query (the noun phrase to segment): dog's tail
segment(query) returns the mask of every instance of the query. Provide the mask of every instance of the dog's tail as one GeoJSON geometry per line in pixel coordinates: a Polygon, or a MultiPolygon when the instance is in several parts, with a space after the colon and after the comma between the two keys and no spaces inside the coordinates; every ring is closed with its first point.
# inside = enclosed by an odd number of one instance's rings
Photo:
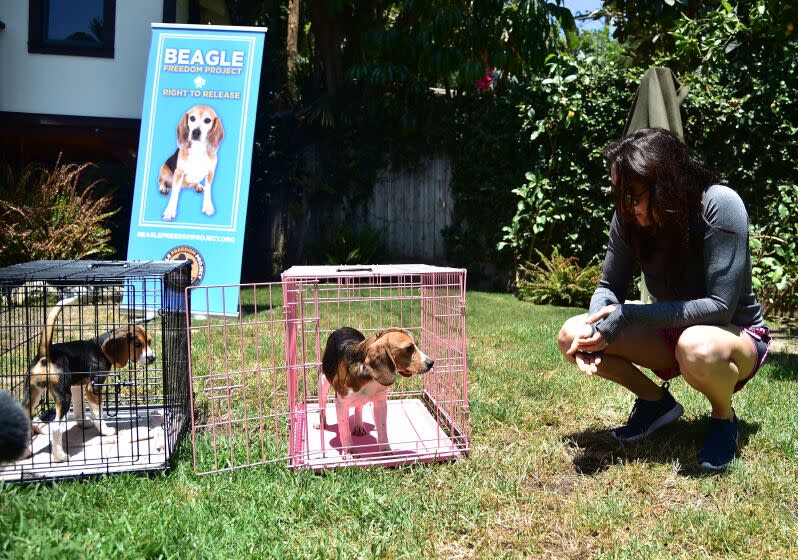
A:
{"type": "Polygon", "coordinates": [[[45,357],[50,362],[50,352],[54,330],[55,323],[64,306],[69,304],[79,299],[79,296],[72,296],[61,300],[49,311],[41,336],[39,348],[39,358],[45,357]]]}

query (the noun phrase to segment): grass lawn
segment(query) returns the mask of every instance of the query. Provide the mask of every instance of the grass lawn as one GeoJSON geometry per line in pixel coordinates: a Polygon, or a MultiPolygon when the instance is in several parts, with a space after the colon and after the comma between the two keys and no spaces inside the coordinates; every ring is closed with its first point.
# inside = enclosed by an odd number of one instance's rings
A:
{"type": "Polygon", "coordinates": [[[193,476],[189,446],[183,445],[174,471],[160,476],[119,475],[91,480],[32,485],[7,485],[0,488],[0,559],[83,558],[514,558],[518,557],[593,558],[798,558],[798,355],[777,354],[734,400],[741,423],[740,458],[726,474],[707,476],[692,465],[702,443],[708,412],[707,402],[678,379],[670,389],[687,410],[683,418],[642,443],[624,446],[613,441],[606,431],[626,419],[634,398],[601,379],[584,377],[560,358],[555,341],[560,324],[577,310],[529,305],[504,294],[473,293],[468,296],[469,387],[472,425],[472,453],[468,460],[397,468],[345,469],[324,475],[289,471],[280,464],[200,477],[193,476]]]}

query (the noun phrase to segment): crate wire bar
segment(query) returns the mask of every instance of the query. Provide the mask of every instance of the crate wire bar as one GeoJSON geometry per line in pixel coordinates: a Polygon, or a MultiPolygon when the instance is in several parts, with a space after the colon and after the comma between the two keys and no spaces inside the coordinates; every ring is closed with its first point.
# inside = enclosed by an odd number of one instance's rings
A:
{"type": "Polygon", "coordinates": [[[53,336],[53,345],[82,340],[91,340],[118,331],[126,332],[136,324],[150,340],[154,361],[132,359],[123,367],[113,366],[102,383],[93,385],[101,401],[100,417],[115,433],[101,434],[92,421],[85,387],[72,395],[71,409],[63,422],[63,448],[69,460],[59,461],[52,455],[54,431],[57,426],[52,395],[45,389],[37,407],[31,411],[34,423],[42,432],[31,439],[31,456],[0,466],[0,477],[4,480],[36,480],[82,476],[129,471],[153,471],[168,468],[176,448],[188,424],[189,412],[186,318],[184,291],[190,281],[190,264],[186,262],[76,261],[38,261],[0,269],[0,386],[22,402],[28,367],[38,354],[39,344],[48,311],[60,305],[53,336]],[[77,418],[75,412],[83,411],[83,423],[77,418]]]}
{"type": "MultiPolygon", "coordinates": [[[[192,323],[189,336],[192,391],[192,434],[195,472],[202,474],[279,461],[292,467],[320,469],[354,465],[396,465],[419,461],[448,460],[467,455],[470,443],[468,409],[465,324],[465,270],[422,265],[376,265],[365,267],[294,267],[283,273],[281,283],[241,285],[238,317],[209,318],[192,323]],[[391,452],[378,452],[371,404],[364,406],[363,419],[369,434],[353,437],[355,448],[345,457],[341,452],[332,390],[326,403],[327,429],[319,429],[318,375],[326,339],[334,329],[344,326],[355,327],[367,337],[384,328],[399,327],[412,331],[422,351],[435,360],[435,367],[426,374],[410,378],[398,377],[388,398],[388,430],[391,452]]],[[[208,297],[211,290],[225,290],[235,286],[190,287],[188,297],[208,297]]]]}

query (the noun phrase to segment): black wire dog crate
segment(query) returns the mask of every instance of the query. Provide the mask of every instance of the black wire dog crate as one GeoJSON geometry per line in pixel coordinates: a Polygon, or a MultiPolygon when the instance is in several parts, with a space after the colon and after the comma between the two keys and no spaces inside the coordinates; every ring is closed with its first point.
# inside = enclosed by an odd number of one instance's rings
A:
{"type": "Polygon", "coordinates": [[[83,476],[129,471],[150,471],[167,469],[190,418],[188,387],[187,322],[190,315],[183,292],[190,283],[190,263],[186,261],[39,261],[0,268],[0,388],[11,393],[23,404],[32,420],[33,433],[26,458],[0,465],[0,480],[31,480],[83,476]]]}

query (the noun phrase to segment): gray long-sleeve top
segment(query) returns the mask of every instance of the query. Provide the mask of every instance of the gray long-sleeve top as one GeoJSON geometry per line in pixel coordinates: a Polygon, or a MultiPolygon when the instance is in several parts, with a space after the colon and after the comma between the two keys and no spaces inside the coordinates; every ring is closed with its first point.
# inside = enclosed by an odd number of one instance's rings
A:
{"type": "MultiPolygon", "coordinates": [[[[757,301],[752,289],[747,212],[739,195],[727,186],[714,184],[706,190],[703,197],[703,220],[693,225],[702,229],[704,239],[703,254],[683,255],[685,259],[683,289],[678,298],[665,300],[666,288],[665,275],[666,265],[664,248],[659,243],[651,259],[640,265],[654,304],[622,304],[596,326],[610,343],[625,326],[642,325],[655,328],[685,327],[695,325],[723,325],[732,324],[742,327],[764,325],[761,306],[757,301]]],[[[589,313],[594,314],[606,305],[624,303],[628,287],[637,264],[617,215],[613,215],[608,248],[601,280],[591,299],[589,313]]]]}

